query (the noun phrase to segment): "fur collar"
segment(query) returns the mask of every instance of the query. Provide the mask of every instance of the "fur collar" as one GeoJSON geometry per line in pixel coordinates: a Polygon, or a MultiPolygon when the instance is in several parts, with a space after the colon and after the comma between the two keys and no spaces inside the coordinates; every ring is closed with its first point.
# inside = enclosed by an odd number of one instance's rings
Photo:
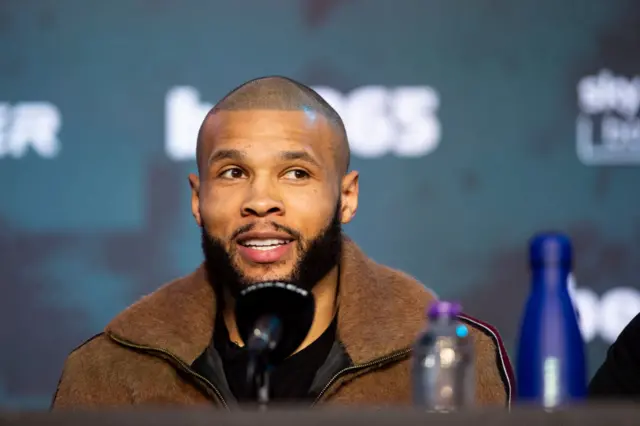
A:
{"type": "MultiPolygon", "coordinates": [[[[417,281],[403,273],[378,264],[366,257],[353,241],[345,236],[342,255],[338,318],[338,336],[352,360],[356,364],[364,363],[411,346],[424,324],[425,308],[434,298],[433,294],[417,281]]],[[[131,306],[115,318],[106,328],[106,333],[134,344],[168,351],[190,365],[204,350],[211,341],[215,315],[216,298],[202,265],[194,272],[165,285],[131,306]]]]}

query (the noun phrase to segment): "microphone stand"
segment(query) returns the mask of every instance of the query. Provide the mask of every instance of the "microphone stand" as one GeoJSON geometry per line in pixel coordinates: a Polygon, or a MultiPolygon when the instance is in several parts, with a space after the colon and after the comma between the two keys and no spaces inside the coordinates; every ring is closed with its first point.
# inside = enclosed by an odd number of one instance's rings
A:
{"type": "Polygon", "coordinates": [[[265,357],[259,356],[255,356],[250,359],[248,369],[248,377],[251,381],[252,393],[256,398],[258,405],[259,411],[266,411],[270,400],[270,394],[269,390],[270,382],[270,374],[273,367],[267,363],[265,357]]]}
{"type": "Polygon", "coordinates": [[[263,371],[258,374],[257,379],[258,381],[257,392],[259,408],[262,411],[266,411],[269,401],[269,383],[270,373],[269,368],[265,368],[263,371]]]}

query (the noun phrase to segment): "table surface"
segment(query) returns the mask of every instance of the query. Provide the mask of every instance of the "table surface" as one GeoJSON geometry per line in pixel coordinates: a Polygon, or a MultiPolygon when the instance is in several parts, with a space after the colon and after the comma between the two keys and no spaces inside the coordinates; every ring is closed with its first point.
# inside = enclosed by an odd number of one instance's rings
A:
{"type": "Polygon", "coordinates": [[[241,426],[247,425],[256,426],[321,426],[364,425],[368,426],[433,425],[511,426],[547,425],[606,426],[640,425],[640,405],[622,404],[609,404],[604,405],[568,408],[549,412],[543,410],[527,408],[514,408],[509,412],[505,410],[473,410],[465,412],[446,414],[429,414],[410,409],[373,409],[369,408],[355,409],[338,409],[316,408],[312,410],[295,408],[289,409],[278,408],[267,412],[249,411],[230,412],[206,409],[131,409],[112,411],[38,412],[0,413],[0,425],[34,425],[51,426],[55,425],[126,426],[170,426],[179,425],[183,426],[218,425],[241,426]]]}

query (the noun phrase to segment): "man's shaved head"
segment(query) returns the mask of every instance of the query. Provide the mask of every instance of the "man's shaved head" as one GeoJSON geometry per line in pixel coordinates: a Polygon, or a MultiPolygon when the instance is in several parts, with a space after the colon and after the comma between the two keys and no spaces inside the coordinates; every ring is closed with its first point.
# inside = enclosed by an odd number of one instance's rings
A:
{"type": "Polygon", "coordinates": [[[222,111],[274,110],[283,111],[296,111],[319,114],[327,120],[335,132],[335,137],[332,142],[336,163],[336,168],[342,176],[348,171],[350,160],[350,151],[347,137],[343,121],[336,111],[314,90],[289,78],[278,76],[270,76],[252,80],[234,89],[215,105],[208,113],[199,132],[196,152],[198,169],[202,167],[202,159],[210,149],[203,137],[203,129],[208,118],[222,111]]]}

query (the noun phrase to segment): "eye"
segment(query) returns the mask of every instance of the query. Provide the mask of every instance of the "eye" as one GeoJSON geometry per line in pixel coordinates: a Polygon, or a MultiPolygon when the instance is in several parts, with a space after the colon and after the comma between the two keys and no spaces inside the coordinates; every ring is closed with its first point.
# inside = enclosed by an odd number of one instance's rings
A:
{"type": "Polygon", "coordinates": [[[285,177],[292,180],[302,180],[307,178],[310,176],[309,173],[304,170],[300,169],[293,169],[285,173],[285,177]]]}
{"type": "Polygon", "coordinates": [[[227,179],[239,179],[243,177],[244,176],[244,172],[241,168],[233,167],[235,168],[231,168],[227,169],[220,174],[219,177],[227,179]]]}

